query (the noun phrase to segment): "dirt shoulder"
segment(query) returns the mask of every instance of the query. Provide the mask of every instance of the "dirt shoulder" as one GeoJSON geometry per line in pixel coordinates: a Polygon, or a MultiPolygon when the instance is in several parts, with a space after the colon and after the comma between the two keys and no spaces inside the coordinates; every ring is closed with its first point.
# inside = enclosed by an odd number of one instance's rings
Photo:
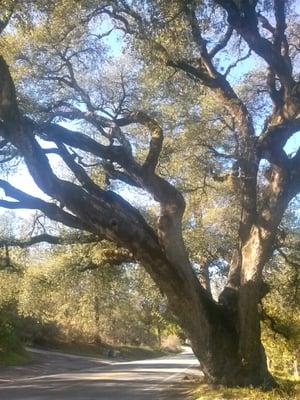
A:
{"type": "Polygon", "coordinates": [[[159,400],[195,400],[194,390],[197,384],[202,377],[202,373],[199,368],[195,367],[196,368],[189,368],[186,372],[179,376],[178,381],[179,382],[173,383],[166,388],[162,391],[159,400]]]}

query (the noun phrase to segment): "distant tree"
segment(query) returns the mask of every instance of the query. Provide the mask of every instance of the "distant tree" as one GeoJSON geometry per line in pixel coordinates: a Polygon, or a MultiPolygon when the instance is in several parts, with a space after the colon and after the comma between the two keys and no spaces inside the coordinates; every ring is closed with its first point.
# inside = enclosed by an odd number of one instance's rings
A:
{"type": "MultiPolygon", "coordinates": [[[[38,209],[51,219],[96,236],[98,240],[109,240],[126,249],[144,266],[160,289],[167,297],[171,308],[191,341],[194,352],[201,362],[205,376],[212,381],[227,384],[272,386],[274,382],[268,371],[264,349],[261,343],[259,305],[266,292],[262,277],[264,267],[274,250],[278,228],[289,203],[300,190],[300,151],[288,156],[284,149],[287,142],[300,128],[299,37],[299,17],[292,1],[238,1],[232,0],[198,1],[164,1],[74,1],[9,1],[1,2],[0,112],[1,156],[10,163],[12,154],[22,158],[38,187],[49,197],[49,201],[36,198],[2,180],[0,185],[9,199],[0,200],[1,207],[38,209]],[[228,247],[231,257],[227,283],[217,302],[213,299],[207,284],[200,285],[183,239],[184,192],[197,174],[197,164],[188,158],[201,144],[209,151],[205,161],[205,183],[230,181],[238,211],[235,248],[228,247]],[[118,186],[112,181],[119,181],[148,193],[160,207],[155,224],[113,189],[118,186]],[[112,57],[123,34],[131,50],[132,66],[126,75],[121,68],[117,78],[111,73],[117,62],[112,57]],[[146,107],[149,88],[138,78],[143,68],[152,72],[157,90],[155,101],[146,107]],[[160,158],[167,165],[176,149],[178,157],[176,172],[173,176],[159,166],[160,158]],[[185,129],[190,131],[191,144],[197,138],[197,146],[184,147],[181,137],[185,129]],[[60,164],[54,163],[51,154],[59,158],[72,175],[62,177],[60,164]],[[169,121],[161,105],[175,104],[179,101],[169,121]],[[244,60],[244,72],[234,81],[233,69],[244,60]],[[103,170],[101,182],[90,172],[90,164],[103,170]],[[186,168],[194,169],[194,174],[188,178],[186,168]],[[181,108],[185,98],[191,109],[181,108]]],[[[198,222],[195,216],[184,222],[191,227],[198,222]]]]}
{"type": "MultiPolygon", "coordinates": [[[[299,278],[298,273],[293,266],[288,263],[284,264],[281,260],[275,269],[275,273],[271,274],[268,280],[271,287],[270,294],[265,298],[262,311],[263,325],[263,339],[266,346],[270,366],[274,369],[299,376],[299,352],[300,330],[299,293],[299,278]]],[[[292,263],[296,262],[291,260],[292,263]]]]}
{"type": "MultiPolygon", "coordinates": [[[[32,260],[31,265],[24,269],[23,273],[18,282],[18,293],[14,298],[21,318],[25,320],[24,329],[28,338],[34,342],[38,340],[48,344],[54,344],[60,341],[72,341],[99,345],[99,349],[108,344],[139,345],[160,346],[160,335],[166,336],[171,332],[176,330],[176,324],[171,319],[166,307],[165,301],[149,276],[145,271],[133,264],[115,265],[114,247],[100,243],[57,247],[55,250],[51,249],[43,250],[43,260],[32,260]],[[28,317],[32,318],[31,327],[27,322],[28,317]],[[47,329],[52,333],[52,337],[47,333],[47,329]]],[[[5,284],[5,279],[0,283],[5,284]]]]}

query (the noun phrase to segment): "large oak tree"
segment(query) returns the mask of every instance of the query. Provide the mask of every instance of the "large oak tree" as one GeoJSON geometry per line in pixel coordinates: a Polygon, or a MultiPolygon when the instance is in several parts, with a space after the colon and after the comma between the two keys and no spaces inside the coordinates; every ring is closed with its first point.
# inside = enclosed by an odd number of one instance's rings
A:
{"type": "MultiPolygon", "coordinates": [[[[0,186],[8,198],[0,201],[1,207],[38,209],[51,219],[97,236],[97,240],[109,240],[128,250],[134,259],[142,264],[167,298],[170,306],[190,340],[207,378],[215,382],[244,385],[273,385],[260,337],[259,304],[266,291],[262,278],[263,268],[273,253],[279,224],[290,202],[300,190],[300,150],[288,157],[284,149],[286,142],[300,129],[300,84],[297,73],[300,34],[298,17],[291,1],[217,1],[100,1],[93,0],[37,1],[20,2],[7,0],[1,5],[0,114],[1,155],[6,162],[21,156],[38,187],[52,200],[46,201],[28,194],[1,179],[0,186]],[[211,295],[207,278],[199,280],[194,271],[183,237],[183,218],[188,197],[180,191],[186,168],[193,168],[184,157],[177,156],[181,186],[175,177],[162,176],[159,168],[160,156],[165,155],[164,136],[171,142],[180,143],[180,125],[190,116],[194,124],[193,136],[208,150],[211,157],[224,158],[217,173],[213,168],[206,171],[205,179],[221,181],[229,177],[234,181],[240,213],[236,244],[230,264],[226,286],[216,302],[211,295]],[[101,169],[110,182],[119,181],[150,194],[159,205],[159,215],[154,225],[135,207],[101,181],[101,169]],[[121,70],[118,82],[103,69],[116,51],[120,38],[127,41],[133,65],[126,77],[121,70]],[[143,85],[135,82],[142,69],[166,86],[172,85],[173,97],[161,88],[153,101],[153,111],[145,99],[143,85]],[[160,104],[174,104],[174,98],[180,98],[186,89],[193,91],[192,111],[190,115],[178,101],[175,125],[163,119],[160,104]],[[51,153],[59,157],[72,174],[70,179],[60,178],[58,164],[52,163],[51,153]],[[203,125],[204,109],[201,100],[210,96],[211,119],[203,125]],[[239,82],[232,80],[234,70],[242,60],[247,60],[239,82]],[[107,51],[110,34],[113,51],[107,51]],[[149,142],[145,142],[144,132],[149,132],[149,142]],[[51,147],[45,145],[45,141],[52,142],[51,147]],[[94,163],[92,171],[88,159],[94,163]]],[[[190,100],[185,92],[187,105],[190,100]]]]}

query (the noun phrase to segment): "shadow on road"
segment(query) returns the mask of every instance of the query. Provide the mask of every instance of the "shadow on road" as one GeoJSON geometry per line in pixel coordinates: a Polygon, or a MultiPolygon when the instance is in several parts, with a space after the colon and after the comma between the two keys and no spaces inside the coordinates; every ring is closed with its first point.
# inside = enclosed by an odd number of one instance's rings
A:
{"type": "Polygon", "coordinates": [[[149,399],[154,400],[158,399],[165,400],[169,399],[178,400],[186,399],[183,393],[188,383],[182,381],[184,370],[190,367],[192,362],[195,366],[195,360],[191,354],[182,354],[172,357],[165,357],[161,359],[118,363],[107,365],[87,360],[63,362],[64,371],[60,371],[61,366],[53,368],[53,359],[57,362],[63,361],[56,356],[50,361],[51,366],[47,369],[48,358],[43,368],[38,374],[35,365],[30,376],[16,378],[16,376],[9,382],[1,382],[0,387],[0,398],[7,400],[91,400],[128,400],[149,399]],[[79,365],[82,369],[78,371],[79,365]],[[43,375],[44,371],[49,372],[43,375]]]}

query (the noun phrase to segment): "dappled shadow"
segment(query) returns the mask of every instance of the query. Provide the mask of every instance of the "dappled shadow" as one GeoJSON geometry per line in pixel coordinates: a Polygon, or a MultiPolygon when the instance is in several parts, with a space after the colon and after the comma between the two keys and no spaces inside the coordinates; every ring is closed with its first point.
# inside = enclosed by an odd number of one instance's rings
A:
{"type": "Polygon", "coordinates": [[[24,380],[19,380],[6,384],[0,385],[0,398],[7,400],[69,400],[73,399],[90,400],[104,400],[115,399],[113,400],[158,399],[165,400],[171,398],[177,400],[186,399],[184,393],[178,385],[172,386],[182,379],[182,371],[191,365],[191,355],[183,355],[167,358],[135,362],[120,363],[74,372],[70,371],[61,374],[38,376],[24,380]]]}
{"type": "Polygon", "coordinates": [[[50,400],[54,399],[67,400],[75,399],[88,400],[104,400],[112,399],[116,400],[153,399],[159,399],[163,400],[169,398],[172,393],[172,399],[184,399],[183,394],[179,394],[177,390],[172,389],[169,382],[161,382],[158,378],[151,380],[145,384],[145,382],[133,379],[124,380],[112,379],[105,379],[90,381],[79,382],[69,385],[65,383],[61,385],[55,380],[48,380],[15,385],[8,388],[0,388],[0,397],[6,400],[50,400]]]}
{"type": "MultiPolygon", "coordinates": [[[[31,364],[14,367],[1,368],[1,379],[5,380],[28,379],[32,378],[37,379],[41,376],[45,376],[45,379],[48,375],[61,374],[57,379],[61,379],[74,380],[72,373],[76,373],[76,377],[80,377],[80,375],[85,375],[88,369],[89,374],[98,373],[103,367],[110,368],[103,360],[99,360],[88,357],[83,357],[69,358],[69,356],[48,353],[42,354],[37,354],[33,353],[31,364]]],[[[190,363],[190,356],[181,353],[178,360],[178,355],[171,358],[165,357],[159,359],[151,360],[128,362],[117,362],[113,364],[113,369],[126,369],[131,371],[144,372],[150,373],[151,370],[163,370],[167,369],[176,371],[179,367],[183,369],[188,367],[190,363]],[[174,365],[175,360],[176,364],[174,365]]]]}
{"type": "Polygon", "coordinates": [[[0,368],[1,380],[11,380],[33,378],[41,375],[56,374],[67,372],[77,372],[85,369],[98,368],[103,365],[103,361],[89,358],[76,359],[76,360],[63,356],[48,354],[39,354],[31,353],[31,361],[25,365],[6,367],[0,368]]]}

